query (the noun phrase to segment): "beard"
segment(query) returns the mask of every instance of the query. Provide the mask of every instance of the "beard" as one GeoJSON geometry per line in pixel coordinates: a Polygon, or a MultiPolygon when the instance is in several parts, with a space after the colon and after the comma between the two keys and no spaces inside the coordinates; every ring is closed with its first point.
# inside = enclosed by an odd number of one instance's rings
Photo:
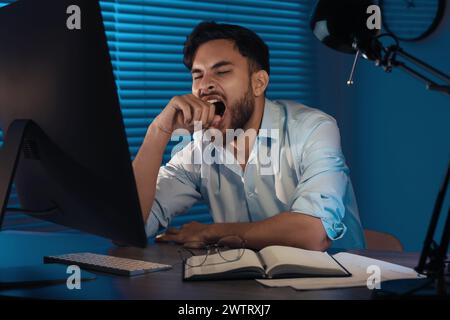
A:
{"type": "Polygon", "coordinates": [[[230,113],[230,122],[229,129],[243,129],[246,123],[248,122],[254,111],[255,105],[255,100],[252,92],[252,88],[249,84],[247,91],[241,99],[239,100],[228,109],[230,113]]]}

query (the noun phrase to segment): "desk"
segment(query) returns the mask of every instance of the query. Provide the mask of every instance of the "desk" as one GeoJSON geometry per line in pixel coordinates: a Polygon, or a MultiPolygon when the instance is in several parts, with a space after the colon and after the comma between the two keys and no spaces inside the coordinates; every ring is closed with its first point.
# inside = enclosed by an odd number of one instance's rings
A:
{"type": "MultiPolygon", "coordinates": [[[[270,299],[370,299],[371,291],[366,288],[353,288],[334,290],[302,291],[296,291],[290,288],[267,288],[252,280],[189,282],[182,282],[181,277],[181,265],[177,250],[178,245],[170,244],[153,244],[144,249],[131,247],[116,247],[108,240],[86,234],[38,233],[5,231],[0,233],[0,267],[6,267],[36,264],[41,263],[43,255],[51,255],[86,251],[117,256],[151,261],[174,265],[173,269],[130,278],[99,273],[96,280],[83,282],[81,290],[68,290],[64,284],[25,289],[0,290],[0,297],[19,298],[70,299],[172,299],[183,300],[198,299],[202,300],[215,299],[259,299],[263,300],[270,299]]],[[[356,253],[414,268],[418,260],[418,254],[361,251],[356,253]]]]}

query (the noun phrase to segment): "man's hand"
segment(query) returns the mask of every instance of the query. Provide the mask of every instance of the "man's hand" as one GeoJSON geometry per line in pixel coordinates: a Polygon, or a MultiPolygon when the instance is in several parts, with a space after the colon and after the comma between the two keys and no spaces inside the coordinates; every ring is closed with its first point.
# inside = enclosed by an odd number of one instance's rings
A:
{"type": "Polygon", "coordinates": [[[220,116],[215,115],[215,106],[198,98],[191,93],[186,95],[173,97],[162,111],[149,126],[142,145],[133,162],[133,169],[140,201],[143,219],[147,221],[149,213],[153,203],[156,189],[157,178],[165,150],[173,131],[180,128],[183,128],[193,132],[194,126],[194,121],[200,121],[203,128],[208,128],[216,121],[220,121],[220,116]]]}
{"type": "Polygon", "coordinates": [[[167,242],[172,241],[180,244],[193,243],[199,243],[208,244],[213,243],[216,241],[211,233],[209,229],[211,225],[195,222],[191,222],[183,225],[180,229],[172,228],[168,228],[165,233],[161,235],[156,237],[156,242],[167,242]]]}
{"type": "Polygon", "coordinates": [[[220,116],[215,115],[215,105],[202,100],[192,94],[186,94],[188,95],[177,96],[173,97],[166,106],[161,113],[157,116],[153,122],[155,124],[164,132],[170,134],[177,129],[187,129],[192,133],[194,129],[194,121],[200,121],[203,128],[207,128],[215,121],[220,120],[220,116]]]}
{"type": "MultiPolygon", "coordinates": [[[[205,224],[194,222],[183,225],[181,229],[170,228],[164,235],[157,237],[156,241],[161,242],[172,241],[180,244],[189,245],[193,243],[213,244],[230,236],[237,236],[245,242],[245,247],[258,250],[268,246],[275,245],[289,246],[311,250],[324,251],[328,249],[332,242],[327,235],[320,218],[295,212],[282,212],[269,218],[260,221],[250,222],[219,223],[209,224],[205,224]]],[[[236,244],[230,243],[225,243],[232,248],[236,244]]]]}

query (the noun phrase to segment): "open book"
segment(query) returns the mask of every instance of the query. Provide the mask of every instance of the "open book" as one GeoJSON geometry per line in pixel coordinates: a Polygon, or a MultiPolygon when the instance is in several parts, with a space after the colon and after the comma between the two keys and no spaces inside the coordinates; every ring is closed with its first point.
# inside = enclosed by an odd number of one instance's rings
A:
{"type": "MultiPolygon", "coordinates": [[[[342,265],[326,252],[312,251],[283,246],[269,246],[257,252],[247,249],[245,249],[240,259],[235,261],[225,261],[218,253],[207,256],[206,261],[204,256],[192,256],[184,265],[184,269],[183,280],[190,280],[250,279],[263,278],[287,278],[310,277],[346,277],[351,275],[342,265]],[[202,265],[198,266],[202,261],[205,261],[202,265]]],[[[242,249],[234,249],[224,253],[233,256],[240,256],[240,254],[232,251],[244,250],[242,249]]]]}

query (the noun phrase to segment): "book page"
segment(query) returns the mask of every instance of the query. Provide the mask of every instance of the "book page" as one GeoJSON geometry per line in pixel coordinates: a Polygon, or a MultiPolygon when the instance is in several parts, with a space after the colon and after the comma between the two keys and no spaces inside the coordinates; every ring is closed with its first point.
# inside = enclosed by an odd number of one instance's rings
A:
{"type": "MultiPolygon", "coordinates": [[[[236,261],[226,261],[217,253],[208,256],[204,264],[197,267],[192,267],[186,264],[185,274],[185,278],[188,278],[194,275],[210,275],[223,273],[228,271],[246,268],[259,268],[263,274],[264,270],[257,254],[253,251],[249,249],[245,249],[240,259],[236,261]]],[[[188,259],[188,264],[193,265],[197,265],[204,261],[204,256],[194,256],[188,259]]],[[[234,249],[227,252],[221,254],[223,255],[236,256],[240,249],[234,249]]]]}
{"type": "Polygon", "coordinates": [[[403,266],[350,253],[342,252],[333,256],[347,269],[351,272],[352,276],[347,278],[301,278],[285,279],[263,280],[256,280],[260,283],[269,287],[290,287],[297,290],[333,289],[337,288],[358,287],[363,287],[367,286],[368,277],[372,274],[366,270],[370,265],[375,265],[379,267],[381,271],[381,281],[401,279],[419,279],[423,277],[414,270],[403,266]]]}
{"type": "Polygon", "coordinates": [[[297,273],[320,275],[330,275],[328,274],[346,275],[347,273],[329,254],[325,252],[306,250],[292,247],[280,246],[270,246],[261,250],[260,253],[262,259],[266,266],[266,272],[269,274],[280,274],[284,272],[291,273],[296,270],[297,273]]]}

